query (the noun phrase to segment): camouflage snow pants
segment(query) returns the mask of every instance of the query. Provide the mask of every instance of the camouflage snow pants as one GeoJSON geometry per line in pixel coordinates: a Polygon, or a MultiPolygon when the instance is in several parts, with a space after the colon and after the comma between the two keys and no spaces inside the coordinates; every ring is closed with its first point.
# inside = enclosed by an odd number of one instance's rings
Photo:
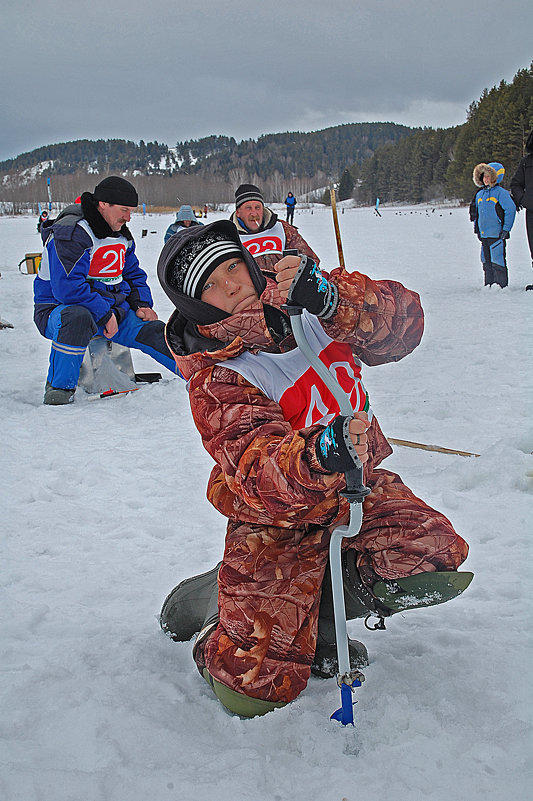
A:
{"type": "MultiPolygon", "coordinates": [[[[294,700],[307,684],[315,651],[321,588],[328,557],[330,531],[320,528],[284,529],[229,521],[224,556],[219,575],[219,624],[196,649],[195,658],[199,669],[208,680],[214,681],[236,693],[276,704],[283,704],[294,700]]],[[[344,540],[343,548],[357,550],[357,564],[363,580],[370,588],[379,577],[392,579],[427,571],[455,571],[467,557],[468,545],[454,530],[449,520],[416,497],[396,474],[378,468],[364,482],[373,490],[364,502],[363,523],[358,537],[344,540]]]]}

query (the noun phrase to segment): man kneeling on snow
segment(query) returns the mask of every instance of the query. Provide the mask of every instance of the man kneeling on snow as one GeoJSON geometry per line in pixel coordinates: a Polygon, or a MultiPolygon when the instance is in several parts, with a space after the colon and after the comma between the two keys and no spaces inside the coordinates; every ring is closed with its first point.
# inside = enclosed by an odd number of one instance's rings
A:
{"type": "MultiPolygon", "coordinates": [[[[209,500],[228,520],[222,563],[203,575],[185,580],[168,595],[160,616],[161,627],[175,640],[186,641],[199,631],[192,651],[199,671],[228,710],[243,716],[257,716],[294,700],[305,687],[311,673],[328,678],[337,672],[328,549],[332,529],[347,522],[350,504],[341,494],[345,486],[344,471],[354,467],[354,451],[365,466],[365,483],[372,490],[364,502],[360,534],[343,542],[344,591],[348,618],[359,618],[374,614],[380,619],[404,609],[440,603],[460,593],[469,583],[472,574],[454,572],[467,556],[468,547],[446,518],[415,496],[396,474],[377,467],[392,451],[371,411],[361,376],[361,363],[377,365],[401,359],[417,347],[423,331],[423,315],[418,295],[394,281],[374,281],[360,273],[338,269],[322,275],[308,256],[285,256],[275,266],[275,278],[264,277],[230,221],[222,221],[172,237],[163,248],[158,265],[159,280],[176,309],[166,326],[167,341],[188,384],[191,409],[205,448],[215,461],[207,491],[209,500]],[[303,325],[309,342],[352,400],[353,416],[340,415],[336,399],[296,346],[283,305],[287,299],[304,308],[303,325]]],[[[352,668],[368,664],[365,645],[349,640],[352,668]]]]}
{"type": "Polygon", "coordinates": [[[119,344],[141,350],[176,374],[176,365],[164,339],[164,325],[155,312],[146,274],[141,268],[135,252],[135,243],[127,225],[138,202],[137,193],[133,185],[121,177],[111,176],[98,183],[93,194],[86,192],[81,195],[81,203],[69,206],[54,220],[47,219],[41,227],[44,250],[38,274],[34,282],[35,322],[41,334],[52,341],[48,373],[43,402],[48,405],[64,405],[73,400],[85,351],[91,338],[98,333],[119,344]]]}

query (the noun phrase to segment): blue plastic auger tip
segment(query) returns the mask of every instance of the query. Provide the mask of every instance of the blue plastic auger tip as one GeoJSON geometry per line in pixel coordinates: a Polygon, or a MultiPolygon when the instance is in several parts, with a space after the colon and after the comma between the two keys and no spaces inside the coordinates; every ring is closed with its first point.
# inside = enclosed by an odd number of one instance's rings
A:
{"type": "MultiPolygon", "coordinates": [[[[339,720],[343,726],[350,725],[354,725],[353,712],[353,707],[357,702],[352,700],[352,690],[351,686],[342,683],[341,688],[341,707],[330,716],[330,720],[339,720]]],[[[360,683],[353,682],[355,686],[360,686],[360,683]]]]}

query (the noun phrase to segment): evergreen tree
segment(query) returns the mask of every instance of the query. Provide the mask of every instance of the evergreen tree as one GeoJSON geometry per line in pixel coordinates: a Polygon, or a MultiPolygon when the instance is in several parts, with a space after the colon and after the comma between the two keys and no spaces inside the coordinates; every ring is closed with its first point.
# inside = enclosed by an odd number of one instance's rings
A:
{"type": "Polygon", "coordinates": [[[338,192],[339,200],[345,200],[351,198],[354,187],[354,180],[349,169],[345,169],[340,179],[338,192]]]}

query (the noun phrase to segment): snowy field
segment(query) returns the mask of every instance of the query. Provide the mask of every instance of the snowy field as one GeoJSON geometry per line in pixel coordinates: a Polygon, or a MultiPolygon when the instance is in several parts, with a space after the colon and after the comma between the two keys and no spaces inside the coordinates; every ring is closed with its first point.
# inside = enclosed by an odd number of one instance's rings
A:
{"type": "MultiPolygon", "coordinates": [[[[313,678],[297,701],[260,719],[244,720],[228,716],[194,668],[190,643],[176,644],[160,632],[157,615],[167,592],[182,579],[212,567],[222,556],[225,520],[204,499],[210,461],[191,422],[184,382],[167,373],[163,381],[126,396],[90,403],[81,389],[70,407],[42,406],[49,347],[32,323],[32,280],[16,267],[26,252],[41,250],[34,217],[0,218],[0,316],[15,326],[0,332],[0,400],[2,459],[1,632],[0,801],[452,801],[525,801],[531,797],[532,767],[531,539],[532,533],[533,292],[523,290],[533,280],[522,212],[517,218],[509,245],[510,287],[483,289],[479,250],[466,209],[382,208],[381,220],[369,209],[338,209],[347,266],[376,277],[397,279],[420,293],[426,315],[426,333],[417,351],[400,363],[365,370],[365,382],[386,435],[478,453],[477,459],[398,447],[386,463],[421,497],[447,514],[472,547],[465,567],[476,575],[464,596],[440,607],[393,616],[385,631],[367,632],[361,620],[349,623],[350,635],[364,640],[372,657],[355,709],[355,729],[328,721],[340,700],[335,681],[313,678]]],[[[157,282],[155,269],[165,230],[175,215],[135,217],[131,225],[142,266],[148,271],[159,317],[166,320],[172,311],[157,282]]],[[[330,210],[298,210],[294,221],[327,268],[338,263],[330,210]]],[[[133,352],[136,372],[164,370],[149,358],[133,352]]]]}

